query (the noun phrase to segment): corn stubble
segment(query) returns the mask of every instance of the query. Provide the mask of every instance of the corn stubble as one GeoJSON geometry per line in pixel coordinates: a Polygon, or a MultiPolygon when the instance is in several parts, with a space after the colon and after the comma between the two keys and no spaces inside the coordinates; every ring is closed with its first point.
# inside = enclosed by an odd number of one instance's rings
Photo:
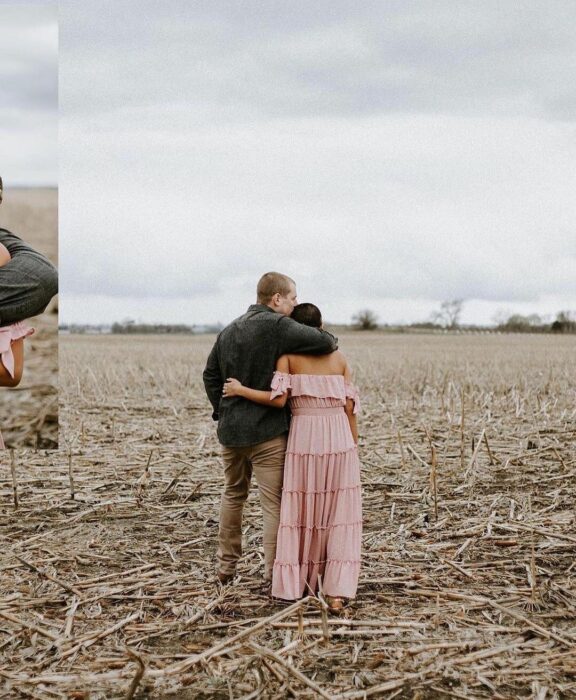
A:
{"type": "Polygon", "coordinates": [[[352,365],[364,401],[360,422],[364,516],[363,563],[357,600],[339,618],[327,617],[321,600],[310,597],[289,606],[270,601],[262,588],[261,514],[254,488],[244,510],[244,553],[234,585],[222,587],[215,582],[214,570],[221,474],[219,450],[202,387],[201,370],[214,338],[65,337],[61,346],[61,453],[27,452],[16,457],[17,509],[8,458],[3,459],[0,672],[9,694],[35,697],[328,698],[400,697],[441,698],[569,697],[576,693],[576,529],[575,525],[576,467],[576,339],[538,336],[372,335],[350,333],[339,340],[352,365]]]}

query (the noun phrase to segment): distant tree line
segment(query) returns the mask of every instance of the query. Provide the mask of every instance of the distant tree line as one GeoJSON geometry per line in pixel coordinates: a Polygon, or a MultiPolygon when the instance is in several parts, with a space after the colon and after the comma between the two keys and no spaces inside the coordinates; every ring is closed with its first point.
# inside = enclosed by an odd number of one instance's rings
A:
{"type": "MultiPolygon", "coordinates": [[[[576,312],[562,311],[557,314],[555,321],[551,322],[537,314],[522,315],[514,314],[503,318],[500,313],[496,321],[496,326],[489,329],[504,332],[555,333],[576,333],[576,312]]],[[[464,327],[459,323],[465,300],[459,299],[443,301],[440,308],[432,314],[430,320],[406,325],[398,325],[398,329],[407,328],[417,330],[456,330],[464,327]]],[[[358,330],[374,330],[381,328],[394,329],[387,325],[381,326],[377,323],[378,318],[374,311],[364,308],[352,317],[353,326],[358,330]]],[[[467,328],[480,328],[477,326],[468,324],[467,328]]]]}
{"type": "Polygon", "coordinates": [[[516,314],[510,316],[505,320],[497,324],[496,329],[500,331],[509,332],[520,332],[545,333],[549,332],[558,333],[576,333],[576,313],[567,311],[561,311],[557,315],[555,320],[551,323],[545,321],[542,317],[537,314],[524,315],[516,314]]]}
{"type": "Polygon", "coordinates": [[[191,326],[183,324],[159,324],[137,323],[131,320],[113,323],[110,330],[114,334],[193,334],[194,330],[191,326]]]}
{"type": "Polygon", "coordinates": [[[108,324],[81,324],[76,323],[72,324],[59,324],[59,331],[72,334],[84,334],[88,333],[93,334],[106,334],[111,332],[111,326],[108,324]]]}
{"type": "MultiPolygon", "coordinates": [[[[464,300],[451,300],[442,303],[439,310],[433,314],[430,320],[416,323],[393,326],[378,323],[378,317],[375,312],[369,309],[363,309],[352,317],[353,328],[368,331],[380,328],[392,331],[414,330],[421,331],[457,330],[463,328],[473,329],[478,328],[503,332],[528,333],[576,333],[576,312],[562,311],[558,313],[555,320],[551,322],[537,314],[522,315],[514,314],[503,318],[500,314],[495,326],[483,327],[472,325],[461,326],[460,321],[464,300]]],[[[61,324],[60,331],[76,334],[112,333],[117,334],[171,334],[175,335],[208,334],[218,333],[223,327],[221,323],[210,325],[161,324],[138,323],[130,319],[108,325],[61,324]]]]}
{"type": "Polygon", "coordinates": [[[139,323],[129,319],[121,322],[116,322],[112,324],[100,324],[96,325],[88,324],[59,324],[59,331],[72,334],[170,334],[176,335],[209,334],[217,333],[223,328],[222,324],[204,325],[168,324],[161,324],[139,323]]]}

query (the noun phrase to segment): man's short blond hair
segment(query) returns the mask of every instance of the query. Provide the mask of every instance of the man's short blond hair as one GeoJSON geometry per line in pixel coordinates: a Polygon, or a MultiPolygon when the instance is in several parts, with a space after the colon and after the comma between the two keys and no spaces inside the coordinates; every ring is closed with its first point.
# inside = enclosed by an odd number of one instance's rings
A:
{"type": "Polygon", "coordinates": [[[268,304],[276,293],[278,293],[285,298],[290,293],[291,285],[295,285],[294,280],[283,274],[275,272],[266,272],[260,279],[257,286],[257,302],[263,304],[268,304]]]}

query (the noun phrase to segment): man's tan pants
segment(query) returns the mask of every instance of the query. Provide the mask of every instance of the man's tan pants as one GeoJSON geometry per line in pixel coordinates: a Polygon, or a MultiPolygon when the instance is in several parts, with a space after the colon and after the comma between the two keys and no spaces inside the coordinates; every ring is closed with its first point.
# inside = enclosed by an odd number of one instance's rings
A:
{"type": "Polygon", "coordinates": [[[236,566],[242,554],[242,518],[243,506],[248,496],[252,472],[256,477],[263,514],[263,544],[265,560],[264,579],[271,579],[276,550],[276,542],[279,519],[287,435],[285,434],[262,443],[245,447],[221,447],[225,471],[225,485],[221,500],[219,534],[218,563],[220,572],[224,574],[235,574],[236,566]]]}

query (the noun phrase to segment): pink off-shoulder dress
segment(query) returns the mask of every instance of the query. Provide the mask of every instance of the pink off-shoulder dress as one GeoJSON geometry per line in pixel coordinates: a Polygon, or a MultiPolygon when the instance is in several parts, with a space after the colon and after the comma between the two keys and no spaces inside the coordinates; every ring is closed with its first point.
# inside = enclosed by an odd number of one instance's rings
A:
{"type": "Polygon", "coordinates": [[[272,398],[290,390],[289,404],[292,414],[286,454],[276,558],[273,569],[272,596],[292,601],[318,590],[318,575],[322,576],[322,588],[325,595],[354,598],[356,594],[360,565],[362,522],[360,468],[358,453],[344,408],[348,397],[355,401],[354,413],[359,409],[358,391],[340,375],[293,375],[275,372],[272,382],[272,398]]]}
{"type": "MultiPolygon", "coordinates": [[[[14,358],[12,348],[12,343],[17,340],[24,338],[34,333],[34,329],[29,327],[25,323],[19,322],[4,327],[0,327],[0,360],[3,365],[12,378],[14,375],[14,358]]],[[[0,449],[4,449],[5,445],[0,432],[0,449]]]]}

